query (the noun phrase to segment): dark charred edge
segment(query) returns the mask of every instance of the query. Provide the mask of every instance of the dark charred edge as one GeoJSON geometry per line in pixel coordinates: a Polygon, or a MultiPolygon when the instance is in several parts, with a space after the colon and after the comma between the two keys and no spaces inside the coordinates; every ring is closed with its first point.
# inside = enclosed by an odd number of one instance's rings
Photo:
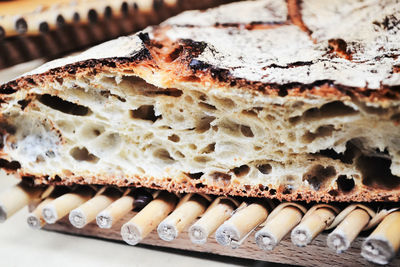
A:
{"type": "Polygon", "coordinates": [[[293,24],[297,26],[303,31],[307,33],[310,37],[311,38],[312,31],[305,25],[302,18],[301,7],[302,0],[286,0],[287,4],[288,16],[288,20],[290,20],[293,24]]]}
{"type": "Polygon", "coordinates": [[[261,69],[265,70],[269,68],[276,68],[285,69],[292,68],[296,67],[309,66],[315,63],[311,61],[298,61],[296,62],[295,62],[288,64],[284,66],[279,65],[275,64],[272,64],[264,67],[261,69]]]}
{"type": "Polygon", "coordinates": [[[114,180],[100,179],[96,177],[70,177],[65,180],[57,175],[58,179],[47,176],[36,177],[29,175],[23,175],[33,177],[35,185],[43,184],[44,185],[69,186],[78,185],[104,185],[122,187],[147,188],[147,189],[164,190],[171,192],[184,193],[201,193],[213,195],[217,195],[258,198],[275,199],[281,201],[304,201],[308,203],[313,202],[338,202],[342,203],[347,202],[362,202],[366,203],[373,202],[379,202],[392,203],[400,201],[400,189],[390,190],[377,190],[367,186],[346,194],[340,193],[336,190],[323,190],[317,191],[302,188],[295,190],[288,191],[283,188],[269,188],[268,186],[258,185],[230,186],[210,185],[203,184],[201,181],[189,179],[184,183],[176,183],[169,179],[165,179],[161,182],[157,182],[152,178],[144,178],[137,177],[126,179],[114,180]]]}
{"type": "Polygon", "coordinates": [[[148,33],[146,32],[140,32],[139,31],[138,36],[144,44],[149,45],[150,43],[150,38],[148,33]]]}

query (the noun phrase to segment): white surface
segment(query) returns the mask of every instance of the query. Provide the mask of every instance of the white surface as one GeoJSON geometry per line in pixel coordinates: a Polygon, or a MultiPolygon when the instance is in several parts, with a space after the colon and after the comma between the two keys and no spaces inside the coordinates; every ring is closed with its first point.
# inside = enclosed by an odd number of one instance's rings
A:
{"type": "MultiPolygon", "coordinates": [[[[58,267],[67,266],[84,266],[88,267],[93,266],[98,267],[105,266],[109,267],[114,266],[185,266],[189,267],[200,266],[204,267],[221,266],[231,266],[231,264],[198,257],[189,256],[190,253],[178,254],[148,248],[128,246],[122,243],[104,241],[96,239],[79,237],[41,230],[34,230],[28,227],[26,220],[28,212],[26,207],[4,223],[0,225],[0,266],[14,267],[15,266],[54,266],[58,267]]],[[[16,179],[0,174],[0,192],[17,181],[16,179]]],[[[208,254],[202,254],[203,257],[210,258],[208,254]]]]}

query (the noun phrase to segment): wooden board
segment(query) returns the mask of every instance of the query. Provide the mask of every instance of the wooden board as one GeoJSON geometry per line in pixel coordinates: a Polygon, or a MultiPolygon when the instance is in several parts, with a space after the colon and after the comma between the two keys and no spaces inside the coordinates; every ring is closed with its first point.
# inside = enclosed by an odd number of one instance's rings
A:
{"type": "MultiPolygon", "coordinates": [[[[219,245],[212,236],[205,245],[196,245],[191,242],[186,231],[180,234],[177,239],[171,242],[164,241],[159,238],[157,232],[153,231],[149,236],[142,241],[143,244],[187,250],[210,253],[228,256],[288,264],[307,266],[379,266],[368,262],[360,254],[360,246],[366,237],[359,237],[352,245],[350,249],[341,254],[337,254],[326,246],[326,240],[327,234],[324,233],[320,235],[308,246],[304,248],[297,247],[291,243],[290,237],[286,237],[272,252],[266,252],[258,248],[254,240],[254,234],[250,235],[240,248],[233,249],[219,245]]],[[[136,214],[134,211],[127,215],[110,229],[100,229],[95,222],[88,225],[82,229],[74,228],[70,223],[67,217],[52,225],[46,225],[44,229],[85,236],[97,237],[106,239],[122,241],[120,233],[120,229],[122,225],[136,214]]],[[[400,266],[400,257],[396,257],[389,266],[400,266]]]]}

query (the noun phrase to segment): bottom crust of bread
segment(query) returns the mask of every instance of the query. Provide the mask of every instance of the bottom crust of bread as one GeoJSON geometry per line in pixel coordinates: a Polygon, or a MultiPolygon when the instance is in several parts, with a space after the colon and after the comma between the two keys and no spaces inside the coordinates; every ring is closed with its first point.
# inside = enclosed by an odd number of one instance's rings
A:
{"type": "Polygon", "coordinates": [[[348,192],[344,192],[339,189],[335,189],[314,191],[307,188],[301,188],[291,191],[286,188],[275,188],[261,185],[243,185],[225,184],[222,182],[211,184],[207,184],[191,179],[184,175],[181,177],[158,179],[154,177],[137,176],[120,179],[99,177],[56,177],[56,179],[50,179],[46,177],[23,175],[21,179],[32,179],[34,184],[59,185],[71,186],[76,184],[83,185],[105,185],[121,187],[143,187],[151,189],[166,190],[170,192],[183,193],[201,193],[219,195],[265,198],[290,201],[343,202],[396,202],[400,200],[400,189],[394,189],[390,190],[378,189],[367,186],[359,186],[348,192]]]}

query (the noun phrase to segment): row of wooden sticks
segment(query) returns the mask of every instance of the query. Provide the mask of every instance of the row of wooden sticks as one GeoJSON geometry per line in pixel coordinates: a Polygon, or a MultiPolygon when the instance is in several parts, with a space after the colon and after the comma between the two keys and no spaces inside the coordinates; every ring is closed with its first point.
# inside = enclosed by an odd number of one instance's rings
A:
{"type": "Polygon", "coordinates": [[[36,34],[50,31],[66,24],[77,23],[83,24],[96,22],[103,19],[118,18],[130,15],[134,15],[138,10],[141,13],[150,13],[164,7],[177,9],[177,0],[158,1],[142,0],[96,0],[82,1],[60,0],[56,1],[42,0],[40,1],[16,1],[13,3],[2,3],[1,7],[0,22],[0,38],[8,37],[20,34],[36,34]]]}
{"type": "Polygon", "coordinates": [[[136,207],[140,211],[122,226],[121,235],[124,241],[131,245],[136,245],[152,231],[156,229],[160,238],[166,241],[173,241],[187,226],[191,241],[196,244],[204,244],[213,233],[219,244],[236,248],[257,229],[255,233],[255,241],[259,248],[269,251],[275,248],[290,231],[293,244],[301,247],[309,245],[315,237],[325,230],[336,228],[328,235],[327,245],[339,254],[349,248],[353,240],[363,231],[377,227],[366,239],[362,246],[361,255],[368,260],[380,264],[387,264],[398,252],[400,245],[400,212],[397,208],[381,209],[378,213],[365,205],[353,204],[341,209],[329,204],[316,204],[307,209],[303,204],[286,202],[275,204],[273,202],[261,199],[239,199],[227,197],[216,197],[198,194],[187,194],[182,196],[164,191],[149,191],[142,189],[127,189],[123,193],[119,188],[105,187],[99,189],[89,186],[81,186],[73,188],[61,187],[32,187],[22,182],[0,194],[0,221],[4,221],[21,208],[36,200],[38,204],[26,220],[32,228],[40,228],[46,224],[54,224],[60,219],[69,214],[69,220],[74,227],[82,228],[94,220],[100,228],[109,228],[136,207]]]}

